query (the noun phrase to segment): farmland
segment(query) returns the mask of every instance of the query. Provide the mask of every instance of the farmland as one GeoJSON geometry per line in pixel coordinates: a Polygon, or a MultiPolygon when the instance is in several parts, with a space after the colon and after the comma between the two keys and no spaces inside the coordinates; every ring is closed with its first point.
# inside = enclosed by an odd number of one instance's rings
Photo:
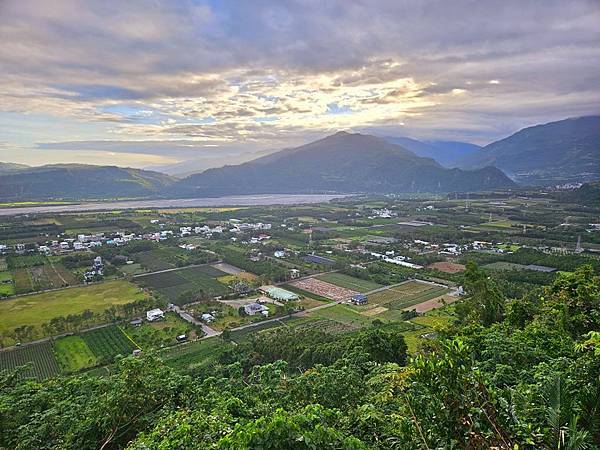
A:
{"type": "Polygon", "coordinates": [[[369,303],[377,305],[381,305],[393,309],[404,309],[440,296],[447,293],[448,289],[442,286],[423,283],[413,281],[369,295],[369,303]]]}
{"type": "Polygon", "coordinates": [[[22,373],[22,377],[34,377],[41,380],[59,374],[60,369],[57,361],[54,355],[52,342],[45,342],[43,343],[20,347],[5,351],[0,351],[0,370],[10,370],[31,363],[31,367],[22,373]]]}
{"type": "Polygon", "coordinates": [[[289,284],[293,286],[325,298],[338,301],[348,299],[357,293],[356,291],[320,280],[316,278],[306,278],[306,279],[295,281],[289,284]]]}
{"type": "Polygon", "coordinates": [[[77,335],[60,338],[56,340],[54,344],[56,355],[61,371],[67,373],[74,373],[86,368],[95,366],[97,359],[83,338],[77,335]]]}
{"type": "Polygon", "coordinates": [[[124,334],[120,327],[115,325],[111,325],[82,333],[82,337],[85,342],[99,362],[111,360],[115,355],[129,355],[137,347],[134,343],[128,336],[124,334]]]}
{"type": "Polygon", "coordinates": [[[20,268],[13,271],[13,275],[14,283],[15,287],[14,288],[16,294],[22,294],[34,291],[33,290],[33,286],[31,278],[28,270],[24,268],[20,268]]]}
{"type": "Polygon", "coordinates": [[[135,281],[141,285],[155,290],[166,297],[169,301],[178,304],[183,304],[194,300],[196,295],[208,298],[220,295],[226,295],[230,290],[214,277],[222,277],[225,273],[210,266],[197,266],[153,274],[136,276],[135,281]],[[191,294],[183,299],[183,294],[191,294]]]}
{"type": "Polygon", "coordinates": [[[360,292],[366,292],[383,287],[380,284],[339,273],[334,272],[314,277],[320,280],[345,288],[360,292]]]}
{"type": "Polygon", "coordinates": [[[134,285],[126,281],[120,280],[60,290],[39,294],[35,294],[9,299],[0,302],[0,315],[3,319],[0,323],[0,334],[4,343],[14,343],[15,339],[12,335],[15,328],[25,325],[33,327],[29,340],[45,336],[41,325],[50,322],[53,318],[79,314],[87,310],[93,313],[102,313],[112,305],[122,305],[147,298],[147,294],[134,285]]]}
{"type": "Polygon", "coordinates": [[[59,263],[51,263],[40,266],[35,266],[28,269],[34,291],[39,291],[49,289],[53,289],[78,284],[77,279],[59,263]]]}
{"type": "Polygon", "coordinates": [[[3,297],[12,295],[15,291],[13,278],[11,272],[7,271],[0,271],[0,298],[3,297]]]}

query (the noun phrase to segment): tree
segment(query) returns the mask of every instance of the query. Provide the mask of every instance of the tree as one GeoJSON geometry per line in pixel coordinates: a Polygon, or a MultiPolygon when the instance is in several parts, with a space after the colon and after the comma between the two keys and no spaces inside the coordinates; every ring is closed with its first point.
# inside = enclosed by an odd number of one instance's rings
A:
{"type": "Polygon", "coordinates": [[[477,321],[487,326],[493,323],[501,321],[504,315],[505,305],[505,300],[497,286],[491,278],[473,262],[469,262],[466,266],[466,270],[464,275],[465,281],[465,287],[468,297],[458,311],[462,319],[473,320],[477,321]]]}

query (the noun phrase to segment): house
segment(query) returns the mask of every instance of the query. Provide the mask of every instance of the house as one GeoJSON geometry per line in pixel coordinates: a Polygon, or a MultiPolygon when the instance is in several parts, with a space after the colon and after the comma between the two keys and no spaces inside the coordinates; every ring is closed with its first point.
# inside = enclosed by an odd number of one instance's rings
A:
{"type": "Polygon", "coordinates": [[[352,296],[351,301],[353,304],[358,305],[363,305],[367,304],[368,300],[367,296],[364,294],[356,294],[352,296]]]}
{"type": "Polygon", "coordinates": [[[261,314],[266,317],[268,316],[269,312],[268,308],[265,306],[258,303],[251,303],[249,304],[244,306],[244,310],[245,314],[252,316],[257,314],[261,314]]]}
{"type": "Polygon", "coordinates": [[[147,320],[151,322],[154,321],[164,319],[164,311],[158,308],[154,309],[153,309],[146,312],[146,316],[147,320]]]}
{"type": "Polygon", "coordinates": [[[215,319],[215,317],[211,314],[207,313],[203,313],[201,316],[201,320],[207,323],[210,323],[214,321],[215,319]]]}
{"type": "Polygon", "coordinates": [[[299,269],[293,268],[292,270],[291,268],[289,272],[291,280],[292,279],[295,279],[299,278],[301,274],[299,269]]]}

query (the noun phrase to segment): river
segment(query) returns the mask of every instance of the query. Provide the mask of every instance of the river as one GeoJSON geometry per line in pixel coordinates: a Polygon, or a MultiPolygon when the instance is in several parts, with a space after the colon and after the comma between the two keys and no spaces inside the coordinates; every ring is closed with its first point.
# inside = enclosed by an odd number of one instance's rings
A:
{"type": "Polygon", "coordinates": [[[259,194],[257,195],[248,195],[200,198],[170,199],[138,200],[106,202],[86,202],[63,205],[14,207],[8,208],[0,208],[0,216],[13,216],[27,214],[56,213],[73,213],[89,211],[123,210],[130,209],[184,208],[205,207],[246,206],[283,205],[307,204],[328,202],[334,199],[346,197],[348,195],[340,194],[335,195],[325,194],[259,194]]]}

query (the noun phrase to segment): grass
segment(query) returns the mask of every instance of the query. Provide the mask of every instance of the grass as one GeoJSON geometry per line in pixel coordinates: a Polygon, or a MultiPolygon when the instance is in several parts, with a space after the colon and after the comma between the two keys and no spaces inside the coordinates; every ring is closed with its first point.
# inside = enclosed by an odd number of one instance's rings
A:
{"type": "Polygon", "coordinates": [[[358,328],[371,323],[373,319],[362,315],[358,312],[344,305],[337,305],[319,310],[308,313],[312,316],[332,320],[354,328],[358,328]]]}
{"type": "Polygon", "coordinates": [[[0,297],[12,295],[16,292],[15,291],[14,284],[11,272],[7,271],[0,271],[0,297]]]}
{"type": "Polygon", "coordinates": [[[68,373],[74,373],[86,368],[92,367],[96,365],[97,359],[85,341],[81,336],[75,335],[60,338],[55,341],[55,347],[56,357],[61,371],[68,373]]]}
{"type": "Polygon", "coordinates": [[[143,273],[145,271],[139,263],[136,263],[132,264],[127,264],[119,268],[123,274],[131,276],[136,275],[143,273]]]}
{"type": "Polygon", "coordinates": [[[169,348],[159,354],[167,365],[179,370],[198,368],[213,364],[221,353],[232,347],[231,344],[223,342],[220,337],[214,337],[204,340],[192,342],[169,348]]]}
{"type": "Polygon", "coordinates": [[[402,309],[410,307],[440,296],[450,291],[446,288],[440,287],[436,287],[434,286],[422,292],[409,296],[395,300],[387,304],[391,308],[398,309],[402,309]]]}
{"type": "Polygon", "coordinates": [[[46,257],[41,255],[27,255],[23,256],[8,256],[7,261],[9,268],[14,269],[25,268],[44,265],[47,261],[46,257]]]}
{"type": "Polygon", "coordinates": [[[342,287],[354,290],[360,292],[368,292],[382,287],[383,286],[372,281],[364,280],[340,273],[327,273],[329,274],[320,275],[314,278],[342,287]]]}
{"type": "Polygon", "coordinates": [[[43,337],[41,326],[56,317],[67,316],[71,314],[79,314],[88,309],[99,314],[112,305],[121,305],[146,298],[147,294],[133,284],[123,280],[114,281],[24,296],[0,302],[0,335],[8,336],[16,328],[22,325],[30,325],[34,327],[33,339],[43,337]]]}
{"type": "Polygon", "coordinates": [[[165,315],[165,320],[157,322],[148,323],[146,322],[139,326],[126,325],[122,329],[125,335],[129,337],[137,346],[143,350],[156,349],[176,344],[176,336],[183,334],[190,335],[194,328],[188,323],[184,321],[175,313],[170,312],[165,315]]]}
{"type": "Polygon", "coordinates": [[[513,270],[526,270],[525,265],[507,262],[500,261],[492,263],[481,266],[486,269],[494,271],[513,270]]]}
{"type": "Polygon", "coordinates": [[[372,294],[368,296],[368,302],[371,304],[380,304],[385,305],[393,301],[420,293],[431,288],[431,285],[414,281],[410,281],[410,282],[372,294]]]}
{"type": "Polygon", "coordinates": [[[33,377],[42,380],[57,375],[60,371],[58,363],[54,354],[52,343],[48,341],[42,343],[20,347],[6,351],[0,351],[0,371],[5,370],[12,370],[16,368],[30,363],[32,366],[20,374],[20,378],[26,378],[33,377]]]}
{"type": "Polygon", "coordinates": [[[27,269],[23,268],[19,269],[13,270],[14,288],[16,294],[22,294],[34,291],[31,278],[29,273],[27,269]]]}

